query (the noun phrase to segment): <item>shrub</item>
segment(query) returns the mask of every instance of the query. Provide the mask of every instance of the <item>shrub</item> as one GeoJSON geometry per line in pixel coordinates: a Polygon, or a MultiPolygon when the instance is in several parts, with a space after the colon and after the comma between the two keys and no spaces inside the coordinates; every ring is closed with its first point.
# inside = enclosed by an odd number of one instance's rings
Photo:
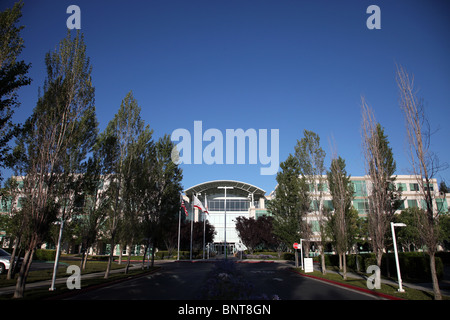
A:
{"type": "Polygon", "coordinates": [[[55,261],[56,255],[56,250],[40,249],[36,249],[35,253],[34,254],[33,260],[48,261],[55,261]]]}
{"type": "Polygon", "coordinates": [[[295,258],[295,254],[293,253],[288,252],[284,252],[282,255],[282,259],[285,260],[292,260],[292,262],[295,258]]]}

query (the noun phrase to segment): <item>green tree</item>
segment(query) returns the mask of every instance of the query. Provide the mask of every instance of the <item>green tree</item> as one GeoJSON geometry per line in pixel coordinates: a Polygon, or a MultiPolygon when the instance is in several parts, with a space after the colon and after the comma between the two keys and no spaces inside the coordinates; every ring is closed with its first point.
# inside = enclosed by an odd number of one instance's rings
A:
{"type": "Polygon", "coordinates": [[[312,131],[304,130],[304,136],[297,144],[295,148],[295,155],[298,160],[301,178],[307,183],[310,189],[310,197],[312,201],[311,214],[317,224],[320,240],[314,241],[317,243],[321,257],[321,263],[322,273],[325,275],[326,271],[324,250],[326,243],[326,237],[325,233],[326,229],[326,217],[323,205],[323,194],[325,190],[326,180],[326,171],[324,163],[325,156],[325,152],[320,145],[320,137],[312,131]]]}
{"type": "Polygon", "coordinates": [[[151,244],[152,252],[152,267],[154,264],[154,249],[163,243],[164,236],[171,232],[168,230],[178,219],[178,214],[180,206],[180,193],[182,189],[181,183],[182,179],[182,170],[177,164],[173,162],[171,157],[172,151],[175,145],[167,134],[156,141],[156,162],[150,158],[146,160],[146,169],[148,173],[142,177],[142,195],[144,211],[144,235],[148,242],[147,248],[151,244]]]}
{"type": "MultiPolygon", "coordinates": [[[[277,186],[275,191],[275,195],[268,205],[268,210],[272,213],[274,220],[274,234],[285,244],[287,248],[292,248],[293,243],[299,242],[300,238],[309,239],[309,232],[306,222],[306,216],[310,206],[310,200],[308,194],[308,186],[305,180],[299,177],[300,173],[299,163],[297,158],[290,154],[286,160],[280,164],[281,171],[277,175],[277,186]]],[[[297,255],[297,251],[294,253],[297,255]]]]}
{"type": "Polygon", "coordinates": [[[15,298],[23,297],[26,280],[36,247],[42,242],[48,232],[51,223],[55,221],[59,213],[71,210],[77,191],[74,183],[77,178],[87,154],[91,149],[95,140],[96,126],[94,99],[94,89],[92,85],[91,73],[92,69],[86,54],[86,47],[79,31],[73,39],[69,32],[66,38],[62,40],[54,52],[47,53],[45,61],[47,69],[47,78],[44,85],[43,94],[39,99],[31,117],[26,121],[25,129],[19,138],[16,150],[22,152],[20,167],[20,171],[25,173],[23,191],[26,196],[26,200],[23,206],[27,228],[26,233],[25,255],[16,285],[15,298]]]}
{"type": "Polygon", "coordinates": [[[414,207],[403,210],[399,215],[394,216],[393,222],[399,222],[407,224],[405,228],[398,228],[396,231],[396,235],[398,239],[398,243],[402,244],[402,245],[410,250],[412,248],[416,249],[420,249],[424,244],[419,234],[417,220],[420,216],[424,216],[424,211],[419,208],[414,207]]]}
{"type": "Polygon", "coordinates": [[[327,173],[328,181],[334,209],[334,211],[330,219],[330,229],[333,236],[332,237],[335,241],[336,250],[342,260],[343,276],[345,281],[347,276],[346,269],[346,253],[352,240],[351,235],[355,233],[351,230],[354,228],[354,216],[352,213],[352,208],[353,190],[350,183],[350,176],[347,176],[344,159],[333,157],[331,164],[330,169],[327,173]]]}
{"type": "Polygon", "coordinates": [[[104,168],[105,178],[108,182],[105,193],[106,192],[110,200],[110,205],[108,209],[105,224],[110,242],[110,253],[107,266],[104,277],[108,279],[114,255],[114,249],[118,241],[119,231],[124,218],[127,200],[130,195],[130,188],[133,177],[133,169],[137,169],[133,165],[133,159],[139,156],[134,153],[137,149],[135,145],[138,141],[144,132],[151,141],[152,130],[146,126],[141,118],[140,113],[141,109],[131,90],[122,101],[118,111],[102,133],[100,134],[97,149],[104,158],[105,170],[104,168]]]}
{"type": "MultiPolygon", "coordinates": [[[[31,79],[26,77],[31,65],[17,60],[24,46],[24,42],[19,33],[23,30],[24,26],[16,27],[22,15],[23,2],[21,1],[14,4],[14,6],[10,9],[0,12],[0,168],[4,168],[8,164],[8,154],[10,150],[9,142],[16,135],[19,128],[17,124],[12,124],[12,117],[16,108],[20,105],[18,98],[17,90],[22,87],[31,84],[31,79]]],[[[1,170],[0,172],[0,183],[2,179],[1,170]]]]}

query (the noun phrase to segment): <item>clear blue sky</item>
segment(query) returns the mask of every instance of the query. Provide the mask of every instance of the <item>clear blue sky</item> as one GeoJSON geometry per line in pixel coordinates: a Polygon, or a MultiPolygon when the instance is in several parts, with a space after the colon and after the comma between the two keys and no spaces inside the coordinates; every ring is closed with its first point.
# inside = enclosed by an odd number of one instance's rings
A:
{"type": "MultiPolygon", "coordinates": [[[[30,73],[33,83],[19,92],[22,104],[15,117],[16,121],[22,121],[31,114],[45,78],[44,54],[53,49],[66,34],[67,7],[73,3],[81,7],[81,27],[93,69],[97,114],[101,131],[113,117],[126,93],[132,90],[142,109],[142,118],[155,130],[155,139],[180,127],[193,132],[194,120],[202,120],[204,129],[217,128],[225,134],[225,129],[280,129],[280,161],[284,161],[306,129],[319,133],[322,146],[327,153],[326,166],[330,164],[330,139],[334,139],[339,155],[346,160],[348,173],[354,176],[365,174],[361,154],[360,123],[360,96],[364,95],[388,135],[397,163],[397,174],[408,174],[409,163],[406,155],[404,121],[398,105],[398,95],[395,79],[395,63],[401,64],[415,76],[420,96],[424,97],[432,127],[439,130],[433,137],[433,150],[438,153],[442,162],[450,162],[449,140],[450,136],[450,2],[446,0],[418,1],[340,0],[320,1],[288,0],[181,0],[139,1],[25,0],[21,23],[26,26],[22,33],[25,43],[22,59],[33,64],[30,73]],[[368,30],[366,8],[373,3],[381,8],[381,30],[368,30]]],[[[183,188],[209,180],[226,179],[240,180],[260,187],[270,193],[276,185],[276,175],[262,176],[258,165],[182,165],[184,173],[183,188]]],[[[13,0],[1,0],[0,9],[12,6],[13,0]]],[[[450,182],[450,169],[437,176],[450,182]]]]}

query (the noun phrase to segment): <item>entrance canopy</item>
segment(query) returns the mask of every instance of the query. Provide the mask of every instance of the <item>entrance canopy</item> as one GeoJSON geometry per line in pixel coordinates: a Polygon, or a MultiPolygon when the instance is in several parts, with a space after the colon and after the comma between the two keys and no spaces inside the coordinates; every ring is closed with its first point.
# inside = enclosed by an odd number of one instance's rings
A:
{"type": "Polygon", "coordinates": [[[189,188],[184,191],[187,196],[188,196],[206,191],[206,190],[215,189],[222,186],[232,187],[236,189],[239,189],[249,193],[256,195],[264,196],[266,192],[262,189],[250,184],[238,181],[230,180],[217,180],[213,181],[206,182],[193,186],[189,188]]]}

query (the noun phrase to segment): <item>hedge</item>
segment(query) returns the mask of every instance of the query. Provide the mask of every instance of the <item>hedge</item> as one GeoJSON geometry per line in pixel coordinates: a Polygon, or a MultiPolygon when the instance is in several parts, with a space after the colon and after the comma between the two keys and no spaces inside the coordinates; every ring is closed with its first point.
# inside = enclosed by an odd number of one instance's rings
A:
{"type": "MultiPolygon", "coordinates": [[[[402,253],[399,253],[399,261],[402,278],[405,279],[417,281],[431,281],[431,275],[429,263],[429,258],[428,254],[419,252],[406,252],[402,253]]],[[[357,270],[356,259],[358,259],[359,269],[361,272],[365,272],[370,265],[376,265],[376,258],[374,253],[364,253],[366,254],[350,255],[346,255],[346,264],[349,269],[357,270]]],[[[383,254],[381,266],[381,275],[386,276],[397,277],[397,271],[394,253],[387,254],[383,254]]],[[[325,264],[328,266],[339,266],[339,255],[325,255],[325,264]]],[[[438,279],[442,279],[443,275],[444,265],[440,256],[436,255],[436,270],[438,279]]],[[[320,256],[315,259],[320,262],[320,256]]]]}
{"type": "Polygon", "coordinates": [[[33,260],[46,261],[55,261],[56,257],[56,250],[42,249],[36,249],[34,255],[33,260]]]}

